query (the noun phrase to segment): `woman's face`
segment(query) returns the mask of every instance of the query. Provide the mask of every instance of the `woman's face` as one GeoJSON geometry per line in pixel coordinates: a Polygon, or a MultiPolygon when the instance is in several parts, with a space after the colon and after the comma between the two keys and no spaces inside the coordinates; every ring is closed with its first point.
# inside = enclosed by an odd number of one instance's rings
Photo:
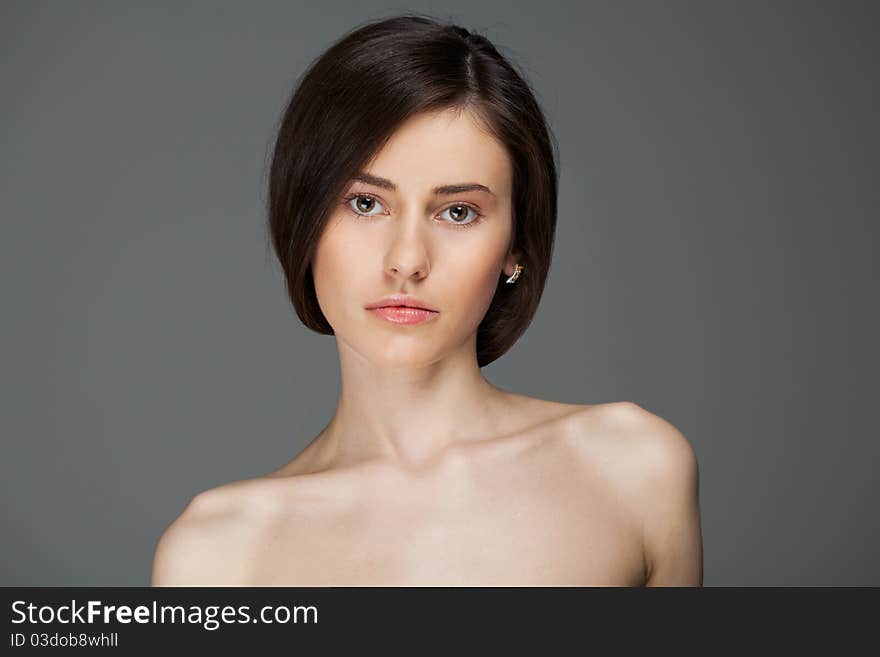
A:
{"type": "Polygon", "coordinates": [[[516,260],[509,250],[512,239],[511,197],[512,169],[506,150],[493,138],[479,129],[467,112],[447,111],[416,116],[402,125],[362,172],[372,180],[351,180],[320,238],[312,268],[319,305],[338,338],[368,360],[400,366],[429,364],[464,346],[475,333],[490,304],[503,272],[512,273],[516,260]],[[417,324],[394,323],[366,307],[390,294],[411,294],[437,310],[430,320],[417,324]],[[434,188],[478,184],[488,189],[439,192],[434,188]]]}

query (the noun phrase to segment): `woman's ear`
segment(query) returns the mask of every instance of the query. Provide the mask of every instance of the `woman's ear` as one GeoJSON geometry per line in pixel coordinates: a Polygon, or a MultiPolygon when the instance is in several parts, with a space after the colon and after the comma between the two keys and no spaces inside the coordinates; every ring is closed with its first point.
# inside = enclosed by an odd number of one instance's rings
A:
{"type": "Polygon", "coordinates": [[[504,275],[508,277],[512,276],[515,270],[516,264],[522,264],[521,256],[521,252],[517,250],[511,250],[505,258],[503,269],[504,275]]]}

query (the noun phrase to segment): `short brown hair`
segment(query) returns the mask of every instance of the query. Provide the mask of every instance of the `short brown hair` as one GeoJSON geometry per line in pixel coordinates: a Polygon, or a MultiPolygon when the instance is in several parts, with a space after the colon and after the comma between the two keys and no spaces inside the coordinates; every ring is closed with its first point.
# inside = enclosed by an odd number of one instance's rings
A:
{"type": "Polygon", "coordinates": [[[292,93],[278,128],[269,174],[267,206],[269,235],[285,276],[287,293],[302,323],[319,333],[330,335],[335,333],[319,307],[311,267],[317,242],[346,184],[383,146],[401,123],[418,113],[448,109],[467,110],[506,147],[513,167],[512,191],[513,249],[520,251],[524,271],[513,286],[504,284],[502,278],[477,334],[477,361],[481,368],[504,354],[525,331],[537,309],[550,267],[557,215],[557,145],[538,103],[523,75],[481,34],[413,12],[363,23],[344,35],[306,69],[292,93]]]}

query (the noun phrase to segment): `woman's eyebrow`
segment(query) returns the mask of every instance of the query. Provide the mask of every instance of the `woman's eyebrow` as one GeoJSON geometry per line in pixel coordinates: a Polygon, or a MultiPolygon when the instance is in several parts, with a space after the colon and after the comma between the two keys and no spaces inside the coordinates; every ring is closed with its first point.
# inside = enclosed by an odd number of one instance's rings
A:
{"type": "MultiPolygon", "coordinates": [[[[436,187],[432,191],[434,195],[448,195],[471,191],[480,191],[495,195],[487,186],[477,183],[461,183],[436,187]]],[[[369,184],[394,191],[398,190],[396,184],[387,179],[364,172],[359,172],[352,179],[369,184]]]]}

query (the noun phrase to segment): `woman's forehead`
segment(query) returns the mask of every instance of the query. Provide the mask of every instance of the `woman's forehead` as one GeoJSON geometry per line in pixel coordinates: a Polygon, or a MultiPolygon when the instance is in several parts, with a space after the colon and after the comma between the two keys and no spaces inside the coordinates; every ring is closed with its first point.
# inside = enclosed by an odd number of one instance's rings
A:
{"type": "Polygon", "coordinates": [[[434,189],[459,185],[482,185],[496,195],[503,195],[509,188],[511,171],[508,153],[497,139],[480,128],[467,112],[456,113],[444,112],[419,115],[410,119],[398,128],[381,149],[362,170],[361,181],[392,189],[391,184],[400,188],[434,189]]]}

